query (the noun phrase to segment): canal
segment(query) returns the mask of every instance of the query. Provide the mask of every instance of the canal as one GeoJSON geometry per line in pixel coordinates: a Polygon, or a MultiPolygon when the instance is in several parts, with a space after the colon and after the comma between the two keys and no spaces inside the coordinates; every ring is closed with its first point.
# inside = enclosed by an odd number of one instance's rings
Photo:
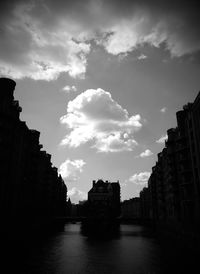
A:
{"type": "Polygon", "coordinates": [[[121,224],[114,232],[107,235],[88,235],[82,227],[81,223],[67,223],[57,230],[50,233],[45,232],[41,235],[37,235],[32,232],[19,235],[15,232],[15,225],[11,230],[8,235],[2,235],[1,248],[1,268],[4,269],[1,273],[48,274],[112,274],[134,274],[191,273],[200,273],[193,270],[197,264],[195,257],[190,250],[172,240],[161,239],[154,234],[150,229],[139,225],[127,224],[121,224]]]}

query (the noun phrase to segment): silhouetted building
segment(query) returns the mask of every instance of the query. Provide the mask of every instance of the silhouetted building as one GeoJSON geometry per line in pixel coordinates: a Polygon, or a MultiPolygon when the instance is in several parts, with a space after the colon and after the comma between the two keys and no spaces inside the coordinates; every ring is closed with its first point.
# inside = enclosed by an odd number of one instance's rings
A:
{"type": "Polygon", "coordinates": [[[70,217],[74,218],[78,217],[78,208],[77,204],[72,203],[71,206],[71,212],[70,217]]]}
{"type": "Polygon", "coordinates": [[[115,218],[119,216],[120,214],[120,186],[119,182],[111,182],[100,180],[95,181],[94,179],[92,188],[88,193],[88,201],[89,213],[88,211],[89,216],[101,218],[115,218]]]}
{"type": "Polygon", "coordinates": [[[148,188],[146,186],[140,193],[140,203],[141,219],[144,220],[149,220],[150,218],[150,192],[148,188]]]}
{"type": "Polygon", "coordinates": [[[128,200],[124,200],[121,204],[121,215],[123,219],[140,219],[141,215],[140,201],[139,197],[135,197],[128,200]]]}
{"type": "Polygon", "coordinates": [[[77,205],[77,213],[78,217],[85,217],[87,216],[88,206],[88,201],[86,200],[82,200],[84,201],[79,201],[79,203],[77,205]]]}
{"type": "Polygon", "coordinates": [[[178,148],[179,132],[177,128],[175,129],[172,128],[167,131],[168,138],[166,142],[166,148],[164,148],[165,153],[164,158],[164,186],[165,208],[165,218],[171,222],[175,222],[180,220],[181,211],[180,204],[180,192],[179,167],[180,163],[179,152],[178,148]]]}
{"type": "Polygon", "coordinates": [[[159,221],[164,221],[173,224],[200,224],[200,92],[195,100],[195,101],[184,106],[182,110],[177,112],[177,128],[168,129],[167,133],[168,137],[165,143],[165,147],[162,152],[158,154],[158,160],[152,169],[152,173],[148,182],[148,188],[144,188],[140,195],[141,208],[143,217],[159,221]]]}
{"type": "Polygon", "coordinates": [[[192,169],[192,164],[193,166],[192,160],[193,156],[191,144],[190,139],[190,131],[192,130],[190,117],[190,110],[191,104],[187,106],[184,106],[184,110],[177,112],[178,131],[177,148],[179,162],[178,167],[178,173],[180,192],[180,198],[181,216],[181,220],[186,221],[192,221],[194,217],[194,179],[192,169]]]}
{"type": "Polygon", "coordinates": [[[66,216],[70,217],[71,216],[72,204],[70,198],[69,198],[66,205],[66,216]]]}
{"type": "Polygon", "coordinates": [[[193,168],[194,184],[195,194],[194,192],[195,198],[195,209],[196,207],[195,214],[195,219],[196,217],[200,223],[200,219],[200,173],[200,91],[194,102],[192,106],[192,116],[193,134],[191,131],[191,141],[193,141],[194,146],[191,147],[194,149],[193,157],[192,159],[193,161],[193,168]]]}
{"type": "Polygon", "coordinates": [[[0,165],[0,210],[1,218],[11,219],[15,218],[23,220],[36,220],[44,218],[61,216],[65,215],[66,207],[66,201],[67,189],[62,178],[58,175],[57,168],[52,167],[51,156],[42,150],[42,146],[39,142],[40,133],[38,131],[29,129],[24,121],[19,118],[21,110],[17,101],[14,100],[13,92],[16,84],[13,80],[5,78],[0,78],[0,165]]]}

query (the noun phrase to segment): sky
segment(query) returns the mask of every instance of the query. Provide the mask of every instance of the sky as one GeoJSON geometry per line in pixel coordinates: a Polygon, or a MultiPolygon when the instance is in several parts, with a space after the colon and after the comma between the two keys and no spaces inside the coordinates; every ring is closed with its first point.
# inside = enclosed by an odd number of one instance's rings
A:
{"type": "Polygon", "coordinates": [[[189,102],[193,102],[200,89],[200,23],[199,10],[197,1],[127,0],[122,1],[116,0],[75,0],[71,1],[61,0],[16,0],[12,1],[8,0],[0,3],[0,76],[16,80],[15,99],[19,101],[22,108],[21,120],[25,120],[29,128],[41,131],[40,141],[46,151],[52,155],[52,162],[62,176],[68,188],[68,197],[76,203],[87,198],[87,193],[92,186],[92,180],[101,179],[120,182],[122,200],[138,196],[140,191],[146,184],[157,159],[157,154],[163,149],[167,130],[172,127],[176,127],[176,112],[189,102]]]}

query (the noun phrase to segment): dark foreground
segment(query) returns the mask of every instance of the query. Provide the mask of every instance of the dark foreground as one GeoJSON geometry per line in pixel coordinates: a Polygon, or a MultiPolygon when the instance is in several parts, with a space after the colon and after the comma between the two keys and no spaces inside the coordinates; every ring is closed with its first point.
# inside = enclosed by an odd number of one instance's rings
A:
{"type": "Polygon", "coordinates": [[[185,245],[184,241],[180,241],[177,239],[167,239],[159,236],[149,228],[140,225],[128,224],[122,224],[113,228],[107,233],[103,232],[93,233],[79,223],[68,223],[52,231],[47,230],[36,234],[27,228],[26,233],[18,233],[14,223],[9,233],[1,233],[1,273],[40,274],[79,274],[88,274],[92,273],[97,274],[144,274],[199,273],[199,263],[197,260],[197,251],[191,246],[185,245]]]}

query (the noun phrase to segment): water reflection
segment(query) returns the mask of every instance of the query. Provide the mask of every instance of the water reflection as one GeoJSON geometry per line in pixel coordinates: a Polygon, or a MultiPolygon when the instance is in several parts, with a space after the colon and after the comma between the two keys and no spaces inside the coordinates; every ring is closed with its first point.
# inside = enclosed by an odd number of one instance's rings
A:
{"type": "MultiPolygon", "coordinates": [[[[118,225],[114,227],[113,234],[111,228],[108,234],[102,234],[103,230],[95,231],[92,234],[90,229],[86,226],[77,223],[75,224],[67,224],[57,231],[52,232],[47,235],[35,235],[31,233],[23,237],[17,237],[14,230],[7,240],[4,236],[4,245],[0,245],[3,252],[3,260],[5,269],[2,273],[47,274],[65,274],[75,274],[79,273],[83,274],[87,273],[116,274],[144,274],[193,273],[191,267],[189,254],[187,254],[187,262],[182,256],[179,248],[174,243],[162,244],[156,238],[149,228],[145,228],[137,225],[118,225]]],[[[184,253],[189,252],[184,249],[184,253]]]]}
{"type": "Polygon", "coordinates": [[[120,223],[118,222],[106,222],[96,223],[86,222],[82,222],[81,225],[81,233],[83,236],[87,236],[89,239],[94,238],[94,239],[102,241],[103,240],[111,240],[115,238],[119,238],[121,236],[120,223]]]}

